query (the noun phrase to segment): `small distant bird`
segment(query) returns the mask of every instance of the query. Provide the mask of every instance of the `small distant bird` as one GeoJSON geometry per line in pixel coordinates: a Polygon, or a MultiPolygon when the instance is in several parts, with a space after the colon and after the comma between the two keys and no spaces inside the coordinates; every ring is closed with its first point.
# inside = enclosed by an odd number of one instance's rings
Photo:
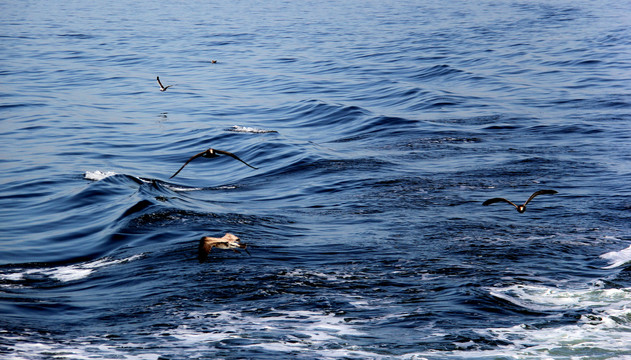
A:
{"type": "Polygon", "coordinates": [[[524,213],[526,210],[526,205],[538,195],[546,195],[544,194],[552,195],[558,192],[554,190],[540,190],[533,193],[523,205],[518,205],[504,198],[494,198],[486,200],[482,205],[487,206],[494,203],[499,202],[505,202],[510,204],[516,207],[517,211],[520,213],[524,213]]]}
{"type": "Polygon", "coordinates": [[[193,156],[187,161],[184,164],[181,168],[170,177],[171,178],[175,177],[189,162],[199,157],[212,158],[218,157],[220,155],[226,155],[231,157],[237,160],[254,169],[259,169],[250,165],[232,153],[225,151],[210,148],[197,154],[193,156]]]}
{"type": "Polygon", "coordinates": [[[251,255],[247,249],[247,244],[240,243],[240,239],[236,236],[230,233],[226,233],[222,238],[217,238],[205,236],[200,239],[198,249],[198,259],[200,263],[206,261],[209,253],[214,246],[220,249],[232,250],[238,253],[240,252],[236,249],[242,249],[251,256],[251,255]]]}
{"type": "Polygon", "coordinates": [[[160,87],[160,91],[163,92],[165,91],[170,87],[174,85],[167,85],[165,88],[161,82],[159,78],[159,76],[156,77],[158,83],[160,87]]]}
{"type": "Polygon", "coordinates": [[[217,60],[213,60],[215,59],[211,60],[211,63],[215,64],[216,62],[217,64],[217,60]]]}

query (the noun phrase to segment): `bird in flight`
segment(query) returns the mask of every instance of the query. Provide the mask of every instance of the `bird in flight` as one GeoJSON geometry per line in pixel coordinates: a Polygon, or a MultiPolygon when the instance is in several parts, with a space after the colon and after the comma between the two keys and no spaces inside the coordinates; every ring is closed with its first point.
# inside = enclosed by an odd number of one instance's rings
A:
{"type": "Polygon", "coordinates": [[[210,148],[193,156],[182,165],[182,167],[173,174],[170,178],[174,177],[190,162],[195,159],[199,157],[212,158],[218,157],[220,155],[226,155],[231,157],[237,160],[254,169],[258,169],[258,168],[250,165],[244,161],[234,154],[229,152],[210,148]]]}
{"type": "Polygon", "coordinates": [[[251,255],[247,249],[247,244],[240,243],[240,239],[236,236],[230,233],[226,233],[222,238],[218,238],[206,236],[202,237],[199,242],[198,251],[198,259],[200,263],[204,262],[207,258],[209,253],[214,246],[220,249],[232,250],[238,253],[240,252],[236,249],[242,249],[251,256],[251,255]]]}
{"type": "Polygon", "coordinates": [[[165,91],[170,87],[174,85],[167,85],[165,88],[161,82],[159,78],[159,76],[156,77],[158,83],[160,87],[160,91],[163,92],[165,91]]]}
{"type": "Polygon", "coordinates": [[[486,200],[482,205],[487,206],[494,203],[499,202],[504,202],[508,203],[512,205],[516,208],[519,213],[524,213],[526,210],[526,205],[538,195],[552,195],[558,192],[554,190],[540,190],[533,193],[523,205],[517,205],[511,201],[504,198],[494,198],[486,200]]]}

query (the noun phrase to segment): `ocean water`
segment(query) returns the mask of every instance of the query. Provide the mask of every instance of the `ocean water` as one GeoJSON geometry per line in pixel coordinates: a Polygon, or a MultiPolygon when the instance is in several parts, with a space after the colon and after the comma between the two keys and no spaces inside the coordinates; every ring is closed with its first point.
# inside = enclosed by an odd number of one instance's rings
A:
{"type": "Polygon", "coordinates": [[[625,1],[309,1],[174,2],[170,1],[52,2],[36,0],[0,2],[0,358],[10,359],[631,359],[631,5],[625,1]],[[252,255],[214,249],[205,263],[196,261],[198,240],[203,236],[222,237],[227,231],[240,237],[252,255]],[[500,196],[521,203],[539,189],[556,189],[558,194],[537,196],[522,215],[505,202],[482,207],[484,200],[500,196]],[[226,156],[194,159],[174,179],[169,177],[193,155],[211,147],[231,152],[258,169],[252,169],[226,156]],[[155,77],[174,86],[160,93],[155,77]]]}

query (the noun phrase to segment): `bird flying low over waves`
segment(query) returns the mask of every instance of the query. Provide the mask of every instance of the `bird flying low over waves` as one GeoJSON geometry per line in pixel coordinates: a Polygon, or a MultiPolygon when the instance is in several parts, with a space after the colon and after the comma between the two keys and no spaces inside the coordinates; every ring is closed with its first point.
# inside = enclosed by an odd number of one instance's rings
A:
{"type": "Polygon", "coordinates": [[[212,158],[218,157],[220,155],[226,155],[231,157],[243,163],[249,167],[255,169],[259,169],[250,165],[244,161],[234,154],[229,152],[210,148],[193,156],[182,165],[182,167],[169,178],[175,177],[188,163],[195,159],[199,157],[212,158]]]}
{"type": "Polygon", "coordinates": [[[537,196],[546,194],[551,195],[558,193],[554,190],[540,190],[533,193],[523,205],[517,205],[509,200],[502,198],[494,198],[486,200],[482,205],[487,206],[494,203],[499,202],[505,202],[515,206],[515,207],[519,213],[524,213],[526,210],[526,205],[537,196]]]}
{"type": "Polygon", "coordinates": [[[161,82],[159,78],[159,76],[156,77],[158,83],[160,87],[160,91],[163,92],[165,91],[170,87],[174,85],[167,85],[165,88],[161,82]]]}
{"type": "Polygon", "coordinates": [[[242,249],[248,253],[248,255],[251,255],[247,249],[247,244],[240,243],[240,239],[236,236],[230,233],[226,233],[222,238],[217,238],[205,236],[200,239],[198,249],[198,259],[200,263],[204,262],[207,258],[209,253],[213,247],[218,247],[216,248],[223,249],[232,250],[238,253],[240,252],[236,249],[242,249]]]}

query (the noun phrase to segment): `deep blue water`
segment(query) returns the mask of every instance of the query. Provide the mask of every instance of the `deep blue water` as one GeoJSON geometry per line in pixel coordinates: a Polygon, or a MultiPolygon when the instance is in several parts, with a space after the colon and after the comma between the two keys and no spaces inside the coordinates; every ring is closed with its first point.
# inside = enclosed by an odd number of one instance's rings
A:
{"type": "Polygon", "coordinates": [[[325,359],[540,359],[609,359],[631,357],[631,4],[617,1],[398,1],[196,2],[134,1],[110,3],[72,1],[60,3],[35,0],[0,2],[0,356],[4,359],[325,359]],[[202,236],[222,237],[228,231],[247,243],[252,256],[214,249],[206,263],[196,261],[197,241],[202,236]],[[192,160],[174,179],[168,179],[189,157],[210,147],[232,152],[259,170],[225,157],[192,160]],[[504,196],[520,204],[539,189],[556,189],[558,194],[535,197],[523,215],[504,203],[482,206],[485,199],[504,196]],[[174,86],[160,93],[155,77],[174,86]]]}

